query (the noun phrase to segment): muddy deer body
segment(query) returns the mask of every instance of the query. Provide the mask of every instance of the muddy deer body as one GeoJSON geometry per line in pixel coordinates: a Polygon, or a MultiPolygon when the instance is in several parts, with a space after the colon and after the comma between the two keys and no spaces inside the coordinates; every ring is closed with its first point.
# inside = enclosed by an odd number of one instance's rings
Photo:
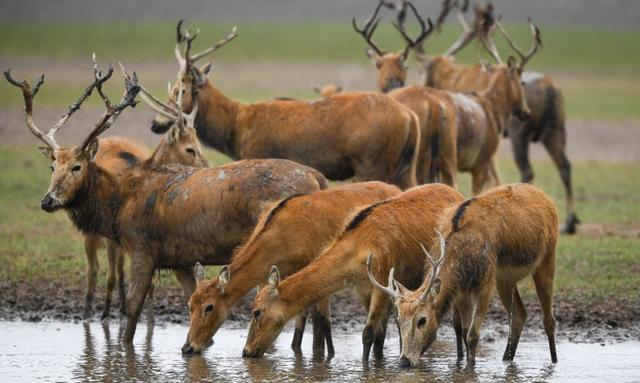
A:
{"type": "MultiPolygon", "coordinates": [[[[345,93],[313,102],[294,100],[274,100],[247,105],[236,102],[223,95],[207,78],[211,65],[197,68],[193,64],[203,54],[189,55],[190,43],[195,37],[190,31],[185,36],[178,26],[179,36],[184,35],[179,41],[187,41],[186,55],[183,59],[177,46],[180,69],[178,76],[178,84],[183,84],[185,89],[181,104],[183,111],[191,112],[194,100],[198,101],[199,109],[194,124],[201,141],[235,159],[252,158],[285,158],[316,168],[329,179],[342,180],[354,177],[361,181],[376,180],[392,183],[402,188],[407,188],[415,185],[415,165],[419,132],[415,116],[409,109],[385,96],[369,93],[345,93]]],[[[160,115],[153,120],[152,129],[156,133],[164,131],[171,120],[160,115]]],[[[237,35],[233,32],[224,40],[225,44],[237,35]]],[[[177,99],[177,83],[173,99],[177,99]]]]}
{"type": "MultiPolygon", "coordinates": [[[[183,349],[184,353],[199,353],[226,319],[234,305],[251,290],[263,282],[272,265],[276,265],[284,277],[296,272],[310,263],[331,242],[344,226],[344,222],[355,208],[368,205],[393,196],[401,192],[397,187],[379,182],[373,181],[362,183],[347,184],[331,189],[319,191],[307,195],[295,196],[281,201],[263,213],[251,236],[234,255],[232,262],[221,271],[219,277],[213,280],[200,282],[190,301],[191,318],[187,341],[183,349]]],[[[333,354],[330,332],[329,301],[328,296],[319,303],[321,315],[314,318],[314,351],[322,351],[324,347],[323,339],[315,339],[316,327],[320,327],[326,340],[329,355],[333,354]]],[[[299,350],[304,328],[304,318],[296,322],[296,332],[292,346],[295,350],[299,350]]]]}
{"type": "Polygon", "coordinates": [[[371,205],[356,213],[336,239],[324,252],[303,269],[280,282],[280,275],[277,268],[273,268],[269,277],[269,284],[259,292],[254,302],[253,317],[243,355],[250,357],[260,357],[276,337],[288,320],[301,312],[311,304],[345,288],[354,287],[360,294],[368,313],[367,323],[363,331],[363,358],[368,359],[372,345],[376,357],[381,357],[391,303],[384,294],[374,289],[368,281],[366,263],[371,253],[376,261],[376,275],[387,275],[392,266],[396,268],[398,278],[408,286],[420,285],[423,275],[424,257],[420,251],[420,243],[433,244],[435,237],[433,230],[444,210],[461,202],[464,197],[447,185],[433,184],[413,188],[385,201],[371,205]]]}
{"type": "MultiPolygon", "coordinates": [[[[442,233],[440,244],[433,246],[427,255],[430,265],[426,270],[428,276],[421,287],[415,291],[404,291],[393,296],[398,312],[402,342],[401,365],[416,366],[420,357],[436,338],[437,329],[446,314],[453,310],[453,321],[456,338],[458,360],[462,360],[466,349],[467,363],[473,366],[481,327],[495,287],[510,319],[509,339],[503,358],[509,361],[513,360],[526,317],[526,312],[518,291],[517,282],[528,276],[532,276],[542,308],[544,327],[548,338],[552,363],[557,361],[555,346],[555,322],[552,305],[558,231],[558,219],[554,204],[543,192],[528,184],[512,184],[493,189],[475,197],[449,210],[440,223],[438,230],[442,233]],[[434,261],[429,254],[440,253],[439,261],[434,261]]],[[[390,278],[391,284],[396,283],[390,278]]]]}

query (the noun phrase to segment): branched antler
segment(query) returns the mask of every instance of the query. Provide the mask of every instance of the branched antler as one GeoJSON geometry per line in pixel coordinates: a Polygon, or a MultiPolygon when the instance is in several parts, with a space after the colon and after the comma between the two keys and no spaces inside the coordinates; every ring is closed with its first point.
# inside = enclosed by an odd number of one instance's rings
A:
{"type": "Polygon", "coordinates": [[[495,23],[499,30],[509,45],[520,57],[520,62],[518,66],[519,70],[523,70],[528,61],[536,54],[539,48],[543,46],[542,41],[540,35],[540,31],[538,27],[534,24],[531,18],[528,18],[528,22],[533,36],[534,43],[531,49],[525,54],[515,43],[509,36],[501,24],[499,18],[495,23]]]}
{"type": "Polygon", "coordinates": [[[435,230],[439,240],[440,244],[440,250],[441,254],[439,259],[435,261],[421,243],[420,246],[431,266],[431,272],[429,278],[425,281],[427,281],[426,287],[424,291],[420,297],[420,300],[426,301],[429,294],[436,281],[439,274],[441,270],[442,265],[445,258],[445,240],[441,232],[435,230]]]}
{"type": "Polygon", "coordinates": [[[375,278],[372,273],[372,261],[373,255],[374,254],[370,253],[367,259],[367,270],[369,279],[373,286],[388,294],[388,295],[394,299],[400,298],[403,296],[397,285],[397,283],[393,276],[394,272],[394,268],[391,268],[388,278],[387,286],[381,285],[375,278]]]}
{"type": "Polygon", "coordinates": [[[404,24],[400,24],[395,22],[393,24],[395,28],[399,31],[407,44],[403,52],[403,57],[406,59],[410,50],[415,49],[420,53],[424,53],[423,41],[433,32],[434,28],[432,21],[428,18],[426,23],[420,15],[415,7],[411,2],[407,0],[406,5],[410,8],[420,25],[420,33],[415,39],[411,38],[406,31],[404,24]]]}
{"type": "Polygon", "coordinates": [[[178,22],[177,29],[177,42],[175,48],[175,54],[180,66],[181,71],[184,71],[192,67],[196,61],[210,54],[225,45],[238,36],[237,30],[237,26],[233,27],[230,33],[211,47],[193,55],[190,52],[192,43],[199,34],[199,30],[193,33],[190,29],[183,33],[182,26],[184,21],[183,19],[178,22]],[[186,42],[185,53],[183,57],[180,50],[180,44],[186,42]]]}
{"type": "Polygon", "coordinates": [[[377,54],[381,56],[386,53],[378,47],[372,40],[372,36],[379,23],[380,19],[376,19],[380,9],[384,3],[384,1],[380,0],[372,15],[367,20],[363,28],[358,28],[356,18],[352,18],[352,25],[355,31],[363,37],[367,43],[377,54]]]}

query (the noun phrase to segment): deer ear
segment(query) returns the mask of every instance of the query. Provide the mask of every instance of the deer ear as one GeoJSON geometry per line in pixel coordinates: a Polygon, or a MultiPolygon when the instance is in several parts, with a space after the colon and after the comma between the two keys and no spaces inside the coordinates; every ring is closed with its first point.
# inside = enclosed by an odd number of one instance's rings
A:
{"type": "Polygon", "coordinates": [[[223,292],[224,294],[224,290],[230,278],[230,271],[228,265],[224,265],[221,269],[218,276],[218,288],[222,294],[223,292]]]}
{"type": "Polygon", "coordinates": [[[508,69],[513,73],[517,68],[517,64],[516,60],[513,56],[509,56],[507,62],[508,69]]]}
{"type": "Polygon", "coordinates": [[[55,161],[54,152],[50,147],[46,146],[38,146],[38,148],[42,155],[46,158],[52,161],[55,161]]]}
{"type": "Polygon", "coordinates": [[[194,275],[197,283],[203,280],[204,280],[205,275],[203,266],[198,262],[196,262],[194,269],[194,275]]]}
{"type": "Polygon", "coordinates": [[[340,85],[339,84],[336,88],[336,92],[334,93],[339,93],[343,91],[343,87],[340,85]]]}
{"type": "Polygon", "coordinates": [[[195,68],[192,68],[192,73],[194,81],[194,83],[196,87],[200,87],[204,85],[206,83],[207,79],[206,74],[195,68]]]}
{"type": "Polygon", "coordinates": [[[99,141],[98,139],[94,139],[94,140],[90,142],[82,153],[79,153],[79,156],[88,160],[93,160],[99,148],[99,141]]]}
{"type": "Polygon", "coordinates": [[[273,290],[277,291],[277,287],[279,284],[281,280],[279,269],[278,270],[277,266],[273,265],[269,273],[268,280],[269,287],[273,290]]]}
{"type": "Polygon", "coordinates": [[[201,67],[200,70],[204,76],[208,76],[211,71],[213,62],[208,62],[208,63],[201,67]]]}

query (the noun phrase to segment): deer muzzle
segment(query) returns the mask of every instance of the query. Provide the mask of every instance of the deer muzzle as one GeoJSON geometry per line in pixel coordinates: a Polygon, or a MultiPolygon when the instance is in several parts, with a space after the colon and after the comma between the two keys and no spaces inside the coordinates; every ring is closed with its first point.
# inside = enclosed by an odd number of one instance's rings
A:
{"type": "Polygon", "coordinates": [[[62,207],[62,203],[61,202],[52,192],[48,192],[42,199],[40,205],[41,209],[47,212],[53,212],[61,208],[62,207]]]}

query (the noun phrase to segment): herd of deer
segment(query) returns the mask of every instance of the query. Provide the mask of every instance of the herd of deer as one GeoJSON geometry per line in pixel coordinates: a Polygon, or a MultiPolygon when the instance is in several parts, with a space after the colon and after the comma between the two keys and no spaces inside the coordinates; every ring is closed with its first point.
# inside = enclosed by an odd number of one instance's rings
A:
{"type": "Polygon", "coordinates": [[[93,83],[46,134],[33,121],[33,100],[44,81],[42,76],[34,87],[5,73],[6,80],[23,91],[27,128],[46,145],[40,149],[52,163],[52,178],[40,207],[47,212],[63,209],[84,236],[88,270],[85,318],[92,315],[97,266],[97,249],[103,237],[108,241],[108,289],[102,317],[107,319],[118,273],[120,311],[128,317],[123,341],[131,342],[156,269],[173,269],[189,302],[190,326],[183,354],[202,352],[241,298],[266,281],[254,300],[251,325],[242,356],[261,357],[291,318],[296,317],[293,348],[299,350],[307,314],[313,316],[314,349],[334,354],[330,320],[330,295],[353,287],[368,313],[362,336],[364,358],[382,355],[388,320],[395,306],[401,341],[400,364],[415,366],[436,337],[437,329],[447,313],[452,312],[458,359],[474,365],[480,330],[495,287],[511,321],[504,360],[513,360],[526,315],[516,282],[532,275],[543,312],[543,320],[553,362],[557,362],[552,308],[556,244],[560,230],[555,206],[545,194],[527,183],[500,186],[494,158],[501,134],[510,136],[524,182],[534,179],[526,152],[530,141],[541,140],[560,169],[566,189],[568,217],[564,230],[572,233],[578,220],[573,209],[569,163],[564,153],[565,137],[562,97],[548,77],[522,71],[541,45],[539,30],[531,22],[534,44],[528,53],[521,52],[492,13],[491,5],[476,8],[472,27],[463,18],[468,5],[446,0],[436,23],[425,22],[411,2],[402,0],[395,26],[408,44],[398,53],[383,52],[372,40],[383,0],[362,28],[352,24],[371,48],[366,52],[378,70],[379,93],[341,93],[337,87],[323,88],[323,98],[313,101],[278,99],[247,105],[228,99],[207,79],[212,64],[197,67],[195,63],[237,37],[235,29],[212,47],[194,55],[190,48],[198,32],[186,31],[178,23],[175,53],[181,69],[165,103],[152,94],[121,66],[126,92],[116,105],[103,93],[102,85],[114,74],[111,67],[103,74],[93,56],[93,83]],[[157,112],[151,130],[165,135],[152,155],[127,139],[99,138],[127,107],[135,107],[138,94],[157,112]],[[70,148],[60,147],[53,136],[95,90],[107,109],[81,144],[70,148]],[[424,42],[454,8],[463,27],[463,34],[443,56],[431,57],[424,52],[424,42]],[[452,56],[476,37],[497,63],[466,67],[455,64],[452,56]],[[405,86],[406,62],[412,50],[424,66],[425,85],[405,86]],[[239,161],[210,168],[199,141],[239,161]],[[497,28],[520,58],[502,61],[492,39],[497,28]],[[457,171],[472,173],[474,197],[466,200],[455,188],[457,171]],[[130,288],[125,297],[123,266],[125,250],[131,258],[130,288]],[[202,265],[223,265],[217,278],[204,281],[202,265]],[[404,26],[410,10],[421,30],[415,39],[404,26]],[[329,189],[327,181],[351,179],[359,180],[329,189]]]}

